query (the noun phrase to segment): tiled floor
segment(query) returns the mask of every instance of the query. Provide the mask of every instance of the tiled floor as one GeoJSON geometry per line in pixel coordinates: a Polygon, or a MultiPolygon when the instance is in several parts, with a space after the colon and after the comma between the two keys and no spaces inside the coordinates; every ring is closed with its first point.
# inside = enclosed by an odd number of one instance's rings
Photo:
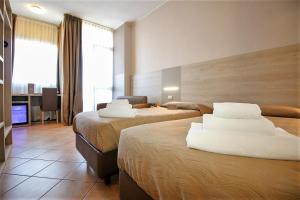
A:
{"type": "Polygon", "coordinates": [[[113,183],[109,186],[104,185],[103,181],[97,178],[94,174],[88,167],[84,159],[77,151],[75,147],[75,137],[71,127],[66,127],[61,125],[51,124],[45,125],[37,125],[29,127],[13,128],[13,145],[9,157],[5,163],[0,164],[1,169],[0,186],[0,199],[78,199],[119,199],[119,187],[117,177],[114,177],[113,183]]]}

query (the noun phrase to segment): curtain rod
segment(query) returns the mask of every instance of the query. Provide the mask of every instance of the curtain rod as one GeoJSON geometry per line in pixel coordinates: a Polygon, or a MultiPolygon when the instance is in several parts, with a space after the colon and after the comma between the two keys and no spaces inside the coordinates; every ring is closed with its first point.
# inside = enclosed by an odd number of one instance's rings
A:
{"type": "Polygon", "coordinates": [[[94,22],[87,20],[82,19],[82,21],[84,21],[88,23],[90,23],[96,26],[98,26],[105,29],[112,31],[113,31],[115,30],[111,28],[100,24],[98,24],[94,22]]]}

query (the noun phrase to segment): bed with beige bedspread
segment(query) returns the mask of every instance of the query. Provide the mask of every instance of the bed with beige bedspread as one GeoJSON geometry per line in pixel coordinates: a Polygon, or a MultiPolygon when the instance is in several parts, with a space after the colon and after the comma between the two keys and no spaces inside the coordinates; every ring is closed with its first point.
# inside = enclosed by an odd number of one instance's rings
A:
{"type": "MultiPolygon", "coordinates": [[[[201,117],[194,118],[143,125],[123,130],[120,139],[118,155],[118,165],[120,169],[128,174],[137,184],[142,189],[154,199],[264,199],[300,199],[300,162],[295,161],[273,160],[217,154],[198,150],[190,149],[186,146],[186,136],[192,122],[201,122],[201,117]]],[[[277,126],[282,128],[295,135],[300,136],[300,119],[290,118],[268,117],[277,126]]]]}
{"type": "Polygon", "coordinates": [[[159,107],[155,107],[151,108],[145,108],[137,110],[137,114],[135,118],[107,118],[99,117],[97,112],[84,112],[79,114],[75,116],[73,123],[73,128],[74,132],[81,135],[92,145],[99,150],[104,153],[118,148],[119,139],[121,130],[130,127],[139,125],[164,121],[181,119],[194,117],[201,116],[201,112],[194,110],[170,110],[165,108],[159,107]]]}

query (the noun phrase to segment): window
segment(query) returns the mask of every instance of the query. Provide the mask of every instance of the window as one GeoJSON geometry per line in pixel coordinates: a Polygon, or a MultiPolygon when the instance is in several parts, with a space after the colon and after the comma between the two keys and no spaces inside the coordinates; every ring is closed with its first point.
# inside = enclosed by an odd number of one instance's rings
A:
{"type": "Polygon", "coordinates": [[[110,102],[112,99],[113,71],[113,33],[110,29],[88,22],[84,21],[82,28],[82,34],[83,68],[83,111],[96,111],[96,104],[99,103],[110,102]]]}
{"type": "Polygon", "coordinates": [[[13,94],[27,93],[27,87],[28,83],[35,83],[35,93],[41,93],[43,87],[57,87],[57,58],[58,54],[57,41],[58,34],[56,26],[45,23],[35,21],[20,17],[17,17],[16,25],[15,40],[15,48],[14,67],[12,85],[13,94]]]}
{"type": "Polygon", "coordinates": [[[27,93],[27,83],[35,83],[35,93],[41,93],[42,87],[56,87],[57,79],[57,47],[52,44],[40,42],[32,40],[28,40],[20,39],[16,38],[15,45],[15,49],[16,49],[14,65],[13,80],[13,93],[16,94],[23,93],[27,93]]]}

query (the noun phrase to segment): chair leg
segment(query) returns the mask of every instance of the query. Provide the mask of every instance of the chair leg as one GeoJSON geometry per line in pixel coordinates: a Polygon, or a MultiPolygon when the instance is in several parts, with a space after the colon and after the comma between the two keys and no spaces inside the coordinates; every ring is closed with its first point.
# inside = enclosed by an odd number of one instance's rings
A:
{"type": "Polygon", "coordinates": [[[59,112],[60,111],[56,110],[56,119],[57,125],[59,122],[59,112]]]}
{"type": "Polygon", "coordinates": [[[107,186],[111,184],[111,176],[109,175],[107,176],[105,176],[104,179],[104,184],[107,185],[107,186]]]}
{"type": "Polygon", "coordinates": [[[41,117],[42,125],[44,125],[44,112],[42,110],[41,114],[42,113],[41,117]]]}

